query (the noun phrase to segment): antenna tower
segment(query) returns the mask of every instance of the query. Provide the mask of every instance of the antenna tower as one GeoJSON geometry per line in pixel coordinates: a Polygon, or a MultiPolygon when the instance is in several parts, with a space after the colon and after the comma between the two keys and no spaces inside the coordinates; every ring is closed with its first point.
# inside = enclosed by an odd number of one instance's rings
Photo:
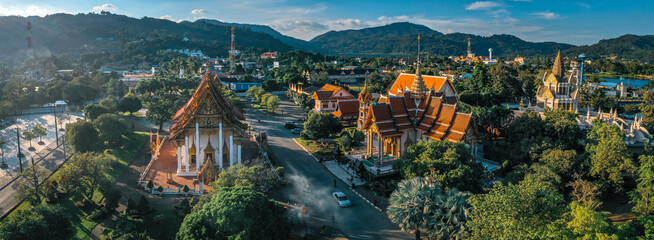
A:
{"type": "Polygon", "coordinates": [[[34,54],[32,46],[31,30],[32,26],[31,22],[28,21],[27,24],[27,35],[28,33],[27,40],[28,49],[27,52],[28,70],[28,74],[27,79],[31,81],[35,80],[34,79],[34,75],[33,62],[34,54]]]}
{"type": "Polygon", "coordinates": [[[235,35],[234,33],[235,29],[233,26],[231,29],[231,44],[229,60],[231,61],[235,61],[235,35]]]}

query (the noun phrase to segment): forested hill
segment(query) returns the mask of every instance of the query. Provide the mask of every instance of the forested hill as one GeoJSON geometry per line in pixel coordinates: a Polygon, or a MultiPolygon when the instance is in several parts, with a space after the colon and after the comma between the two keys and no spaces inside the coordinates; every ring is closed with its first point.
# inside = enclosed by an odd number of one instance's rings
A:
{"type": "Polygon", "coordinates": [[[244,28],[248,28],[255,32],[260,32],[265,33],[279,40],[288,45],[299,49],[306,50],[311,50],[314,48],[313,44],[307,41],[284,35],[270,27],[265,25],[249,24],[233,23],[223,22],[218,20],[208,19],[200,19],[195,22],[204,22],[222,26],[237,27],[244,28]]]}
{"type": "MultiPolygon", "coordinates": [[[[72,54],[98,51],[113,53],[122,52],[129,55],[142,55],[146,56],[162,49],[198,49],[210,56],[226,56],[230,45],[231,27],[205,23],[200,21],[192,22],[185,21],[178,23],[172,21],[145,17],[140,19],[119,15],[105,13],[97,14],[56,14],[43,17],[28,17],[6,16],[0,17],[0,38],[2,42],[0,46],[0,61],[9,60],[16,57],[23,58],[26,54],[27,21],[32,22],[32,36],[34,49],[37,55],[42,55],[68,53],[72,54]],[[190,40],[184,41],[184,36],[190,40]]],[[[266,33],[252,31],[248,28],[236,28],[236,33],[238,37],[237,49],[243,50],[251,47],[274,51],[286,51],[294,49],[266,33]]]]}
{"type": "Polygon", "coordinates": [[[478,55],[488,55],[488,49],[493,48],[495,56],[527,56],[550,55],[562,50],[573,48],[573,45],[550,42],[544,42],[540,43],[528,42],[511,35],[495,35],[488,37],[459,33],[443,34],[425,26],[409,23],[396,23],[389,25],[358,30],[332,31],[316,37],[310,41],[319,46],[320,51],[336,54],[359,54],[382,55],[397,55],[414,54],[417,50],[417,35],[421,33],[422,50],[433,54],[451,56],[465,55],[467,50],[467,38],[470,37],[472,42],[472,51],[478,55]]]}
{"type": "Polygon", "coordinates": [[[640,36],[629,34],[628,35],[624,35],[617,38],[602,40],[595,44],[587,46],[581,46],[576,48],[570,49],[569,53],[579,54],[584,53],[589,56],[598,57],[609,57],[616,56],[621,59],[632,60],[643,62],[654,62],[654,35],[648,35],[640,36]]]}

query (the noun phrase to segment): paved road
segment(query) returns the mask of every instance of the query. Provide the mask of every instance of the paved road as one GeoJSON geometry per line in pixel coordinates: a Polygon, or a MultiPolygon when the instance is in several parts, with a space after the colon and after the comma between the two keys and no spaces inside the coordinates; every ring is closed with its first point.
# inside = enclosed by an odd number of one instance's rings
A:
{"type": "MultiPolygon", "coordinates": [[[[0,211],[2,218],[12,210],[20,202],[15,196],[18,185],[18,181],[14,181],[3,187],[0,191],[0,211]]],[[[54,141],[49,148],[55,149],[41,160],[41,161],[36,164],[39,165],[50,173],[58,168],[64,161],[64,156],[62,147],[55,148],[54,141]]],[[[29,166],[25,165],[24,167],[26,168],[29,166]]],[[[70,153],[66,153],[70,156],[70,153]]]]}
{"type": "Polygon", "coordinates": [[[290,101],[280,101],[280,107],[276,112],[281,114],[274,117],[251,108],[246,111],[248,121],[253,125],[256,131],[267,131],[269,135],[269,143],[274,154],[281,159],[281,163],[286,169],[285,176],[289,184],[273,193],[272,197],[280,201],[302,204],[306,202],[309,207],[309,212],[312,218],[312,222],[335,227],[348,239],[412,239],[410,235],[401,231],[397,225],[391,222],[385,214],[376,210],[348,188],[345,183],[339,181],[335,189],[333,183],[335,177],[312,157],[293,141],[293,137],[299,137],[283,127],[283,121],[298,119],[301,115],[301,110],[290,101]],[[339,208],[330,194],[335,191],[344,192],[350,199],[353,205],[348,208],[339,208]]]}

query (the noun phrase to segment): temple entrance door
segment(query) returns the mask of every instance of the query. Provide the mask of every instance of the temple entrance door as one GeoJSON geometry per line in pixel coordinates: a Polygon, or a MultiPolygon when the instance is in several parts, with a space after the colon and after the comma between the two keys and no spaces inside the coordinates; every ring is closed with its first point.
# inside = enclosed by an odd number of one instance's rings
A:
{"type": "Polygon", "coordinates": [[[214,153],[212,152],[205,152],[205,162],[206,162],[210,161],[215,162],[215,161],[213,157],[214,153]]]}

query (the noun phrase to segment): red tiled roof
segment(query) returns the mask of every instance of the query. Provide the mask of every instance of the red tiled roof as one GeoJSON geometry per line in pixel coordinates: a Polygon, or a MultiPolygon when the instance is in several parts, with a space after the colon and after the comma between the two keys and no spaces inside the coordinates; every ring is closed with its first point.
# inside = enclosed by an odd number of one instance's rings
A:
{"type": "MultiPolygon", "coordinates": [[[[411,74],[401,73],[397,79],[391,87],[389,93],[393,95],[398,95],[402,92],[404,92],[410,89],[416,76],[415,74],[411,74]]],[[[423,80],[427,89],[434,89],[437,93],[441,89],[443,85],[447,83],[447,84],[452,85],[446,77],[436,76],[423,75],[423,80]]],[[[452,89],[455,88],[451,85],[452,89]]]]}
{"type": "Polygon", "coordinates": [[[210,71],[205,73],[204,77],[196,89],[192,96],[184,106],[178,110],[172,120],[174,125],[170,127],[171,139],[177,136],[191,122],[198,110],[200,104],[204,98],[208,98],[211,105],[224,112],[224,119],[230,124],[243,129],[246,125],[241,121],[246,119],[243,114],[229,102],[222,92],[222,84],[215,73],[215,72],[210,71]]]}
{"type": "Polygon", "coordinates": [[[337,117],[353,117],[358,115],[359,102],[356,100],[343,100],[338,102],[337,108],[336,111],[332,113],[337,117]]]}
{"type": "Polygon", "coordinates": [[[422,76],[429,91],[419,102],[417,107],[415,101],[410,92],[405,90],[411,87],[411,85],[416,75],[410,74],[401,74],[391,88],[388,96],[380,98],[377,104],[372,104],[367,113],[365,122],[361,128],[366,129],[375,124],[382,137],[397,136],[402,135],[404,131],[413,129],[423,132],[427,137],[441,141],[446,140],[454,142],[460,141],[463,137],[471,119],[471,114],[466,114],[457,112],[457,104],[458,98],[455,96],[446,97],[444,93],[439,91],[443,88],[444,84],[449,84],[451,89],[454,90],[453,85],[444,77],[422,76]]]}
{"type": "Polygon", "coordinates": [[[328,91],[322,91],[321,90],[314,92],[314,93],[312,97],[315,100],[322,100],[320,101],[328,100],[331,98],[332,94],[332,92],[328,91]]]}
{"type": "Polygon", "coordinates": [[[329,84],[325,84],[324,86],[317,91],[316,91],[312,97],[313,99],[318,100],[339,99],[354,99],[354,96],[348,92],[345,88],[342,87],[329,84]],[[336,92],[337,94],[341,90],[346,93],[345,95],[341,96],[336,96],[336,92]]]}

